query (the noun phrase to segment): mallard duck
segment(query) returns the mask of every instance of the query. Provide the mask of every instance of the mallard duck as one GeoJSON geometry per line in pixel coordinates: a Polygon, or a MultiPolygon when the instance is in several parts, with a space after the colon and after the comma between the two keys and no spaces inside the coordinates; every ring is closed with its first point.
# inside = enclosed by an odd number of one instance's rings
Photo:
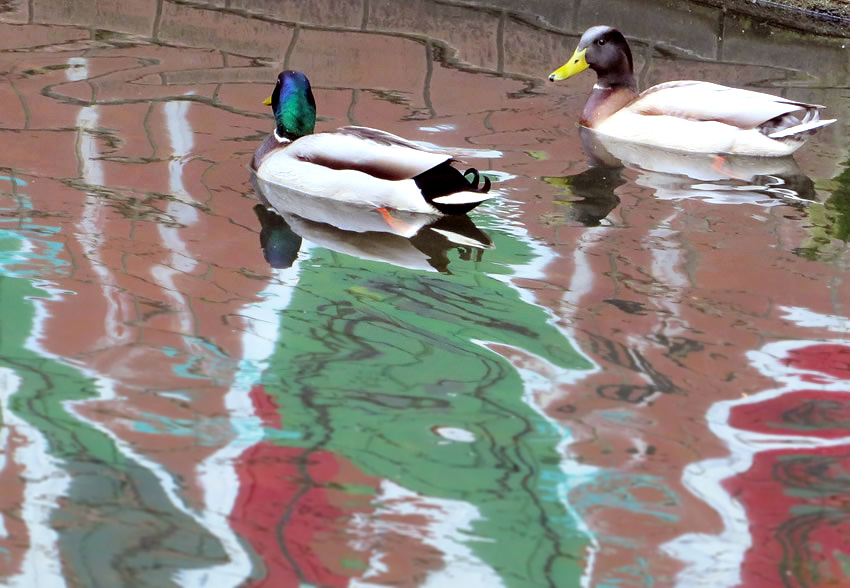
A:
{"type": "Polygon", "coordinates": [[[568,62],[549,76],[550,81],[565,80],[591,67],[599,77],[581,115],[581,124],[603,134],[630,141],[692,152],[771,156],[788,155],[800,147],[816,129],[836,121],[819,119],[819,110],[822,106],[798,102],[763,93],[733,88],[707,82],[686,80],[663,83],[652,87],[639,94],[634,80],[632,55],[624,36],[617,30],[608,26],[593,26],[583,34],[573,55],[568,62]]]}
{"type": "Polygon", "coordinates": [[[451,155],[426,149],[390,133],[366,127],[348,126],[329,132],[315,133],[316,105],[308,78],[301,72],[285,71],[279,74],[273,93],[264,103],[272,106],[276,127],[256,151],[252,164],[257,175],[265,181],[280,184],[310,195],[375,208],[434,214],[456,214],[465,213],[489,198],[490,180],[472,168],[463,173],[451,166],[454,161],[451,155]]]}

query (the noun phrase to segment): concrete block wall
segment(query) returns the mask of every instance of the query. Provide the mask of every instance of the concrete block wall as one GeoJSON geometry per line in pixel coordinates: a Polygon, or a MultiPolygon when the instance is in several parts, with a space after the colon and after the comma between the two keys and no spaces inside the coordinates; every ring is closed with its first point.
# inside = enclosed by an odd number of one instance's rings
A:
{"type": "MultiPolygon", "coordinates": [[[[69,4],[46,0],[17,0],[0,19],[7,22],[4,46],[31,46],[32,26],[20,33],[12,23],[66,25],[36,33],[40,40],[46,36],[69,42],[116,33],[172,45],[217,51],[224,57],[223,67],[212,70],[182,68],[137,80],[115,78],[98,82],[101,86],[131,81],[148,88],[136,88],[135,99],[163,95],[198,84],[269,83],[275,76],[256,65],[324,72],[316,87],[399,93],[408,106],[430,117],[452,114],[435,109],[435,105],[455,102],[443,86],[438,97],[432,87],[435,74],[444,75],[435,62],[448,67],[519,81],[532,88],[545,89],[547,74],[564,62],[587,27],[605,22],[621,28],[631,41],[641,87],[670,79],[695,78],[754,88],[826,105],[831,115],[841,119],[834,136],[849,135],[848,98],[837,89],[850,87],[850,49],[848,40],[801,34],[705,5],[664,0],[648,0],[639,4],[625,0],[530,0],[523,2],[504,0],[317,0],[306,3],[271,0],[138,0],[130,3],[113,0],[80,0],[69,4]],[[370,67],[378,55],[383,67],[370,67]],[[171,88],[156,91],[157,83],[171,88]]],[[[583,92],[589,79],[571,83],[576,92],[583,92]]],[[[364,122],[349,116],[349,122],[364,122]]]]}
{"type": "Polygon", "coordinates": [[[638,4],[624,0],[575,0],[569,3],[558,0],[536,0],[520,3],[504,0],[318,0],[307,3],[266,0],[152,0],[126,3],[115,0],[80,0],[69,4],[46,0],[18,1],[0,20],[41,24],[70,24],[150,37],[156,40],[196,46],[211,46],[249,56],[280,60],[287,53],[293,29],[356,30],[372,34],[394,34],[445,45],[462,65],[493,72],[537,79],[554,63],[564,59],[580,34],[589,26],[604,23],[619,27],[636,46],[657,48],[656,57],[671,52],[698,59],[767,66],[805,72],[819,80],[844,81],[850,80],[850,54],[846,40],[801,35],[709,6],[666,0],[651,0],[638,4]],[[542,50],[533,62],[521,57],[522,45],[542,50]]]}

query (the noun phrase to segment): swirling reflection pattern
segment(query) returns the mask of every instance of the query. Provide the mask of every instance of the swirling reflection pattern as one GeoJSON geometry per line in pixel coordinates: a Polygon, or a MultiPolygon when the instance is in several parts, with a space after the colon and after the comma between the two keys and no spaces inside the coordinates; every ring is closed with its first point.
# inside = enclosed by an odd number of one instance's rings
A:
{"type": "Polygon", "coordinates": [[[491,225],[492,248],[479,258],[463,260],[461,251],[450,252],[452,275],[418,273],[316,247],[309,249],[309,264],[302,267],[295,296],[281,318],[282,337],[256,392],[273,421],[279,411],[290,441],[261,445],[240,467],[253,482],[240,504],[241,519],[267,523],[250,534],[258,552],[281,550],[270,560],[305,581],[329,583],[328,578],[314,575],[319,568],[344,577],[360,569],[376,583],[396,583],[411,571],[395,559],[400,551],[418,559],[419,574],[431,569],[432,581],[468,581],[475,585],[488,578],[488,585],[541,584],[580,574],[571,557],[586,541],[558,498],[559,458],[555,450],[563,435],[514,393],[524,385],[517,371],[481,343],[510,345],[566,369],[590,368],[550,323],[546,312],[526,304],[512,288],[495,278],[531,253],[505,232],[491,225]],[[320,568],[309,562],[318,542],[332,536],[337,548],[322,550],[327,555],[337,550],[350,571],[325,562],[320,568]],[[510,536],[519,529],[534,540],[520,544],[491,539],[510,536]],[[284,523],[287,531],[282,541],[274,536],[284,523]],[[550,570],[527,577],[525,570],[550,570]],[[341,527],[331,521],[352,521],[341,527]],[[278,490],[262,490],[270,483],[278,490]]]}
{"type": "MultiPolygon", "coordinates": [[[[820,310],[845,303],[848,171],[834,177],[847,140],[811,144],[800,163],[816,177],[819,203],[806,203],[813,184],[784,159],[762,168],[729,160],[618,159],[573,177],[562,175],[585,166],[568,112],[572,95],[537,91],[535,68],[569,31],[510,7],[438,0],[293,2],[199,1],[123,2],[0,2],[5,105],[0,200],[0,584],[12,587],[140,586],[243,587],[585,587],[846,585],[846,410],[842,342],[770,314],[796,296],[820,310]],[[503,170],[499,204],[459,219],[435,220],[257,204],[245,165],[272,121],[261,104],[281,60],[316,77],[327,125],[370,124],[445,147],[503,170]],[[739,252],[757,258],[744,282],[724,270],[739,252]],[[550,231],[551,210],[564,209],[572,230],[550,231]],[[699,228],[710,208],[728,229],[713,233],[699,228]],[[573,193],[552,207],[553,184],[573,193]],[[746,366],[743,353],[756,347],[765,353],[746,366]],[[779,379],[774,387],[756,369],[779,379]]],[[[711,67],[717,76],[735,75],[740,64],[675,61],[648,50],[646,75],[664,75],[669,67],[711,67]]],[[[846,72],[832,66],[813,91],[843,105],[846,72]]],[[[749,65],[748,78],[794,83],[794,69],[749,65]]],[[[846,52],[817,41],[809,56],[846,58],[846,52]]],[[[748,30],[746,49],[764,47],[748,30]]]]}
{"type": "MultiPolygon", "coordinates": [[[[846,538],[850,530],[850,478],[847,473],[850,466],[850,345],[844,340],[830,341],[792,341],[771,343],[750,355],[754,365],[764,374],[779,381],[781,386],[739,400],[717,403],[709,415],[714,429],[731,447],[733,456],[724,462],[695,464],[692,473],[704,468],[732,501],[710,499],[710,503],[728,515],[725,535],[730,541],[714,556],[728,562],[737,561],[732,577],[743,586],[781,586],[804,588],[843,585],[850,581],[846,563],[850,557],[846,538]],[[728,512],[730,507],[740,509],[741,513],[728,512]]],[[[691,537],[668,545],[672,550],[686,544],[711,554],[710,542],[691,537]]],[[[697,561],[691,571],[700,569],[697,561]]],[[[701,484],[695,476],[692,484],[701,484]]]]}
{"type": "MultiPolygon", "coordinates": [[[[12,438],[44,453],[24,469],[26,529],[44,548],[18,559],[21,582],[50,573],[60,586],[68,576],[90,584],[257,586],[459,583],[497,585],[548,585],[582,574],[576,555],[586,550],[589,537],[564,502],[562,445],[566,434],[523,395],[524,377],[493,346],[521,351],[567,373],[591,368],[541,307],[528,303],[508,278],[539,256],[505,221],[483,218],[475,235],[489,235],[476,256],[454,241],[442,251],[451,274],[409,269],[303,243],[298,257],[250,303],[236,307],[244,331],[242,351],[229,351],[207,339],[182,333],[183,347],[132,345],[126,351],[160,358],[155,404],[136,390],[137,369],[100,374],[85,363],[57,356],[43,336],[63,317],[62,307],[77,298],[29,278],[55,276],[72,285],[49,226],[22,226],[17,213],[4,275],[4,293],[15,292],[16,322],[3,321],[2,341],[10,346],[2,378],[8,425],[20,427],[12,438]],[[170,407],[193,403],[197,412],[210,392],[222,393],[227,417],[218,408],[186,418],[170,407]],[[196,470],[170,460],[182,450],[201,455],[196,470]],[[17,413],[38,426],[34,430],[12,417],[17,413]],[[529,540],[512,541],[519,531],[529,540]],[[47,520],[62,522],[57,532],[47,520]]],[[[181,332],[192,315],[180,310],[170,328],[181,332]]],[[[152,232],[165,242],[178,234],[152,232]]],[[[5,528],[22,537],[10,517],[5,528]]],[[[162,278],[175,288],[174,273],[162,278]]]]}

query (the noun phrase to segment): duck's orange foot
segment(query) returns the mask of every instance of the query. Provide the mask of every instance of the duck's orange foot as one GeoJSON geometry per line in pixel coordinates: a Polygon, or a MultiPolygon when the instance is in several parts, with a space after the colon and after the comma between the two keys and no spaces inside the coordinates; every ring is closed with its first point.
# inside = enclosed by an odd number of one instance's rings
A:
{"type": "Polygon", "coordinates": [[[725,158],[721,155],[717,155],[714,159],[711,165],[712,169],[720,173],[726,175],[726,171],[724,170],[725,158]]]}
{"type": "Polygon", "coordinates": [[[728,158],[722,155],[716,155],[710,167],[715,171],[728,177],[728,178],[745,181],[749,180],[749,176],[743,175],[735,170],[733,166],[728,165],[728,158]]]}
{"type": "Polygon", "coordinates": [[[393,217],[388,209],[383,207],[378,207],[376,210],[380,213],[383,219],[392,230],[397,234],[406,235],[411,231],[413,227],[407,223],[393,217]]]}

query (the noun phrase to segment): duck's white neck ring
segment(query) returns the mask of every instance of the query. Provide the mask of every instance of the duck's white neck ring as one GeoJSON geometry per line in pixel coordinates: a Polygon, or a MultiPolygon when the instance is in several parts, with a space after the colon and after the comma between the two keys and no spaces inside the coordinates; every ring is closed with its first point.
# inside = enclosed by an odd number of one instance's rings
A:
{"type": "Polygon", "coordinates": [[[612,88],[610,86],[598,83],[595,83],[593,87],[594,90],[608,90],[612,88]]]}
{"type": "Polygon", "coordinates": [[[288,138],[282,137],[277,133],[277,129],[275,128],[273,132],[275,140],[279,143],[283,144],[284,143],[288,143],[292,141],[288,138]]]}

